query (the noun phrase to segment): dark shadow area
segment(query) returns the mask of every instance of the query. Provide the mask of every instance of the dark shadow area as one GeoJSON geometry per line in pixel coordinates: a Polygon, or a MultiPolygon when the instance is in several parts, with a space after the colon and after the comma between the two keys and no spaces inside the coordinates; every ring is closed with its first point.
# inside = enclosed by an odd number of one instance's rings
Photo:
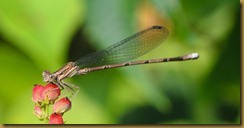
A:
{"type": "Polygon", "coordinates": [[[172,95],[168,97],[172,103],[172,107],[170,112],[166,114],[162,113],[155,108],[151,106],[145,106],[138,108],[137,108],[123,116],[120,121],[121,124],[151,124],[164,123],[164,121],[167,125],[167,122],[175,121],[181,119],[185,119],[183,120],[189,119],[191,114],[189,110],[188,111],[189,106],[186,101],[185,99],[181,99],[184,97],[177,97],[172,95]]]}
{"type": "Polygon", "coordinates": [[[91,44],[89,40],[89,36],[88,38],[84,31],[84,25],[77,29],[77,30],[72,39],[69,50],[69,61],[75,61],[81,58],[86,55],[95,51],[96,51],[94,47],[91,44]]]}
{"type": "Polygon", "coordinates": [[[240,100],[241,92],[241,85],[240,87],[241,81],[241,50],[240,52],[241,48],[240,26],[240,13],[241,12],[237,13],[238,20],[237,18],[235,25],[229,35],[223,43],[220,44],[225,44],[223,48],[221,46],[222,52],[217,63],[210,74],[208,79],[204,84],[203,94],[201,95],[207,95],[205,94],[211,95],[211,99],[208,100],[211,100],[216,106],[216,110],[218,113],[220,118],[227,122],[231,122],[236,121],[235,118],[241,115],[239,115],[241,106],[240,105],[241,102],[239,101],[239,104],[233,104],[233,102],[228,102],[228,98],[237,99],[235,100],[240,100]],[[235,89],[235,88],[239,90],[239,92],[235,93],[237,90],[229,90],[234,88],[235,89]],[[239,82],[236,84],[231,84],[236,82],[237,81],[239,82]],[[232,87],[235,86],[237,87],[232,87]]]}

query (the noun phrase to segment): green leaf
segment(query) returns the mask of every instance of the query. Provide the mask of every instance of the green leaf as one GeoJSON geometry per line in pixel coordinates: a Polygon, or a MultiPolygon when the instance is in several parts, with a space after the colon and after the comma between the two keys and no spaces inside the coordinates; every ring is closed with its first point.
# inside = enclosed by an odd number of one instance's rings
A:
{"type": "Polygon", "coordinates": [[[55,69],[62,64],[63,64],[67,55],[67,50],[70,40],[71,36],[76,28],[83,16],[82,10],[83,8],[79,1],[75,0],[64,1],[54,0],[50,1],[44,0],[37,0],[33,1],[25,0],[20,1],[18,0],[13,0],[11,1],[0,1],[0,32],[6,40],[29,56],[38,66],[43,67],[47,67],[53,69],[55,69]]]}

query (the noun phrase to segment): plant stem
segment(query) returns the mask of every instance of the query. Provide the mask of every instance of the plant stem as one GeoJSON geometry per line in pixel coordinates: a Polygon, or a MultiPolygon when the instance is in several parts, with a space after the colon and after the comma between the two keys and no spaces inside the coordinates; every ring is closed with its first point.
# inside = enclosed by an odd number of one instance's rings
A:
{"type": "Polygon", "coordinates": [[[44,115],[45,113],[44,123],[47,124],[49,123],[49,117],[48,119],[49,115],[49,104],[46,104],[44,107],[44,115]]]}

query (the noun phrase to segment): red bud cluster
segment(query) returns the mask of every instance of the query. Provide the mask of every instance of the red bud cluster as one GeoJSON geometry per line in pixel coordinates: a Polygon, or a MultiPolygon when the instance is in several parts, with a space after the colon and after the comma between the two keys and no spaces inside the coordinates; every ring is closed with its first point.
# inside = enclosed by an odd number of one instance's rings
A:
{"type": "Polygon", "coordinates": [[[62,118],[62,115],[66,112],[71,109],[71,101],[66,97],[62,97],[58,100],[57,100],[59,97],[61,92],[60,88],[56,85],[52,83],[49,83],[45,86],[39,85],[35,85],[32,92],[32,100],[35,104],[34,109],[34,114],[41,120],[46,120],[47,123],[54,124],[64,124],[64,122],[62,118]],[[48,109],[50,105],[54,105],[53,106],[52,108],[53,112],[49,117],[48,113],[49,109],[48,109]]]}

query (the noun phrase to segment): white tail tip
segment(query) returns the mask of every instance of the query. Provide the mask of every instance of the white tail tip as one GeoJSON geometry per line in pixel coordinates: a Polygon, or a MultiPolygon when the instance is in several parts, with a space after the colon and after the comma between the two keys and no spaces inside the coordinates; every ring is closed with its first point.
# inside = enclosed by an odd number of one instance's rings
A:
{"type": "Polygon", "coordinates": [[[192,53],[185,55],[183,58],[183,60],[196,59],[200,58],[199,57],[199,54],[197,53],[192,53]]]}
{"type": "Polygon", "coordinates": [[[190,56],[192,59],[196,59],[199,58],[199,54],[197,53],[191,53],[190,56]]]}

